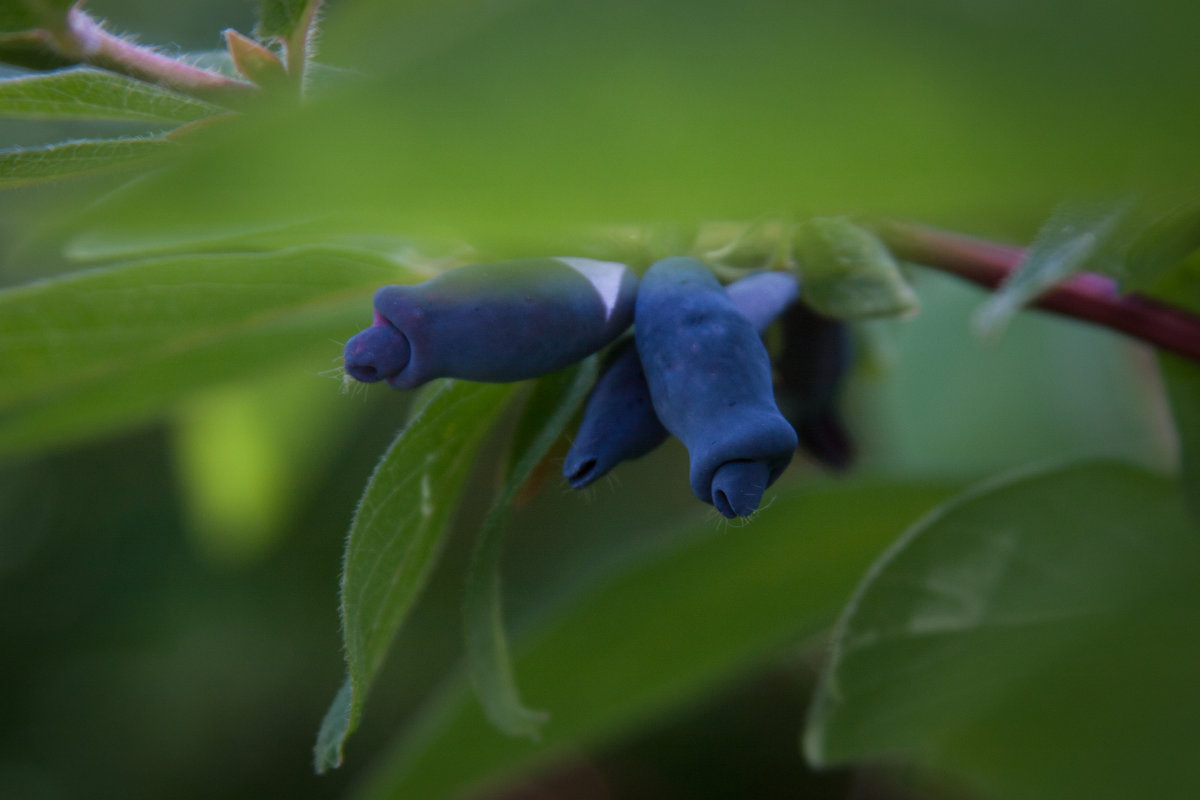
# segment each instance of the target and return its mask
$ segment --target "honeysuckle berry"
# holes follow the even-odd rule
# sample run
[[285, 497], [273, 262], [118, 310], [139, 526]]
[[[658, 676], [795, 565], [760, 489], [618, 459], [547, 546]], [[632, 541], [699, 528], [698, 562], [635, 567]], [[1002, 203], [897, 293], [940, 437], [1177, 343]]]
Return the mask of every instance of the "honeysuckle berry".
[[664, 427], [683, 442], [690, 454], [690, 486], [700, 500], [711, 503], [726, 517], [745, 516], [756, 510], [764, 491], [786, 468], [797, 445], [797, 436], [774, 402], [769, 356], [753, 324], [739, 312], [711, 272], [700, 262], [692, 258], [674, 257], [657, 262], [647, 271], [640, 286], [635, 310], [636, 344], [656, 414]]
[[854, 457], [853, 443], [842, 421], [838, 403], [841, 387], [852, 363], [852, 342], [846, 324], [817, 312], [798, 302], [786, 311], [781, 320], [783, 345], [776, 359], [776, 394], [781, 411], [794, 427], [802, 448], [820, 462], [831, 469], [842, 470], [850, 466]]
[[661, 445], [669, 435], [654, 412], [649, 390], [633, 339], [628, 339], [617, 347], [589, 396], [580, 424], [563, 464], [563, 474], [573, 488], [583, 488], [606, 474], [622, 461], [638, 458]]
[[796, 301], [801, 285], [793, 273], [773, 271], [751, 274], [725, 287], [726, 293], [736, 309], [751, 323], [760, 337], [777, 317]]
[[623, 264], [579, 258], [542, 258], [460, 267], [419, 284], [384, 286], [374, 295], [375, 324], [351, 338], [345, 348], [345, 371], [362, 382], [385, 381], [395, 389], [411, 389], [440, 376], [487, 382], [516, 381], [541, 376], [566, 367], [614, 341], [632, 322], [638, 278]]
[[[650, 393], [634, 341], [629, 340], [618, 346], [589, 396], [577, 433], [564, 461], [563, 473], [573, 488], [583, 488], [601, 477], [623, 461], [638, 458], [662, 444], [669, 434], [660, 422], [653, 408]], [[736, 309], [749, 320], [760, 335], [782, 311], [796, 300], [799, 288], [798, 280], [791, 273], [765, 272], [753, 274], [727, 286], [725, 290]]]

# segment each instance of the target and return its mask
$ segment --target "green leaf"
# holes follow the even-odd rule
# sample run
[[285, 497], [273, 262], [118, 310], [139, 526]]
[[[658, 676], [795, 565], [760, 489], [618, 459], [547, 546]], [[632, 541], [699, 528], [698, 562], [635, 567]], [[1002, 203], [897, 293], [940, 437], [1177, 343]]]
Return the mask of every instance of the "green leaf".
[[371, 253], [331, 248], [307, 248], [263, 254], [216, 254], [164, 258], [85, 271], [0, 292], [0, 454], [28, 450], [87, 436], [158, 413], [188, 394], [215, 383], [289, 365], [313, 375], [336, 365], [341, 342], [370, 321], [370, 295], [380, 285], [419, 277], [393, 261]]
[[[171, 255], [192, 255], [199, 253], [259, 252], [309, 246], [325, 246], [403, 255], [415, 261], [420, 255], [412, 242], [397, 236], [356, 237], [329, 233], [320, 219], [306, 218], [271, 227], [237, 226], [219, 229], [196, 229], [157, 232], [145, 231], [131, 238], [84, 234], [72, 237], [65, 245], [64, 254], [70, 259], [82, 262], [103, 262]], [[120, 195], [122, 188], [112, 193]]]
[[[413, 236], [452, 228], [469, 241], [492, 233], [539, 243], [571, 226], [618, 221], [665, 220], [682, 223], [841, 211], [935, 220], [943, 227], [1024, 235], [1032, 209], [1049, 208], [1067, 188], [1100, 195], [1127, 185], [1131, 152], [1145, 154], [1136, 171], [1140, 189], [1175, 191], [1200, 172], [1200, 117], [1191, 98], [1200, 95], [1200, 72], [1187, 60], [1200, 6], [1150, 0], [1147, 7], [1068, 0], [1053, 4], [990, 5], [985, 16], [939, 2], [821, 8], [779, 0], [735, 6], [715, 0], [496, 3], [465, 0], [452, 3], [340, 3], [321, 36], [329, 61], [360, 70], [361, 80], [278, 115], [251, 115], [232, 124], [217, 148], [196, 151], [194, 163], [148, 182], [106, 211], [111, 225], [165, 230], [186, 221], [253, 223], [337, 210], [353, 221], [398, 226]], [[219, 200], [220, 187], [236, 183], [247, 193], [235, 209]], [[1020, 66], [1010, 60], [1013, 40], [1024, 44]]]
[[519, 695], [513, 672], [504, 625], [501, 583], [501, 558], [503, 538], [516, 494], [561, 434], [595, 382], [597, 371], [596, 357], [591, 357], [577, 366], [539, 380], [522, 414], [515, 438], [512, 464], [502, 488], [480, 530], [467, 581], [464, 603], [465, 638], [469, 669], [478, 696], [490, 719], [500, 730], [510, 735], [536, 738], [548, 714], [526, 708]]
[[1125, 226], [1133, 204], [1128, 199], [1117, 202], [1060, 205], [1041, 229], [1017, 269], [977, 312], [974, 319], [975, 328], [986, 336], [1000, 334], [1022, 308], [1054, 285], [1083, 270], [1094, 270], [1111, 273], [1119, 270], [1123, 259], [1120, 249], [1128, 244]]
[[344, 558], [341, 603], [349, 688], [339, 692], [319, 732], [314, 757], [318, 773], [340, 765], [346, 738], [358, 725], [369, 686], [382, 664], [388, 648], [428, 578], [441, 549], [453, 511], [480, 441], [502, 412], [513, 386], [446, 381], [397, 437], [370, 478], [351, 527]]
[[0, 116], [39, 118], [80, 119], [184, 123], [224, 111], [216, 106], [139, 80], [99, 70], [78, 69], [0, 81]]
[[842, 217], [817, 217], [799, 226], [796, 234], [795, 249], [803, 280], [803, 295], [806, 302], [822, 314], [840, 319], [861, 319], [914, 314], [919, 310], [919, 299], [901, 274], [898, 265], [886, 245], [873, 233]]
[[1159, 350], [1159, 360], [1179, 441], [1181, 478], [1184, 495], [1191, 504], [1194, 513], [1200, 520], [1200, 366], [1193, 362]]
[[1032, 473], [985, 485], [942, 507], [910, 530], [867, 574], [835, 632], [832, 655], [812, 710], [804, 745], [811, 760], [822, 766], [859, 760], [906, 759], [961, 775], [989, 796], [1053, 800], [1114, 800], [1136, 796], [1192, 798], [1200, 791], [1200, 767], [1186, 753], [1200, 734], [1200, 699], [1193, 676], [1200, 645], [1194, 614], [1200, 600], [1194, 576], [1200, 567], [1200, 549], [1174, 482], [1116, 463], [1095, 463]]
[[10, 0], [0, 5], [0, 33], [13, 33], [33, 29], [57, 29], [65, 26], [67, 14], [77, 0]]
[[290, 41], [297, 35], [306, 36], [321, 0], [259, 0], [259, 21], [254, 33], [261, 39], [276, 38]]
[[576, 594], [539, 613], [540, 624], [526, 627], [518, 640], [516, 666], [532, 702], [554, 711], [538, 743], [497, 733], [473, 697], [466, 675], [454, 676], [376, 769], [359, 796], [370, 798], [405, 797], [440, 800], [483, 789], [564, 754], [609, 743], [786, 653], [830, 624], [868, 562], [894, 537], [897, 527], [947, 496], [943, 490], [926, 487], [889, 487], [822, 483], [783, 488], [774, 503], [744, 530], [718, 530], [700, 514], [673, 530], [669, 544], [636, 561], [626, 560], [600, 580], [576, 587]]
[[105, 140], [83, 140], [38, 147], [0, 150], [0, 189], [103, 173], [149, 163], [179, 150], [178, 145], [164, 139], [152, 138]]

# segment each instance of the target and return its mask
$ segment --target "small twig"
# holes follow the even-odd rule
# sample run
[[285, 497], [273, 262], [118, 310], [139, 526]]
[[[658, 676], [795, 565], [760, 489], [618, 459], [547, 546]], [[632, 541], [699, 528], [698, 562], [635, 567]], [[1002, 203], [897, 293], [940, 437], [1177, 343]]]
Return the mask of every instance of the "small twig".
[[233, 105], [241, 98], [246, 98], [258, 91], [255, 85], [176, 60], [105, 30], [102, 25], [78, 7], [69, 12], [65, 28], [52, 32], [54, 47], [65, 56], [98, 67], [123, 74], [202, 98]]
[[[1110, 328], [1200, 363], [1200, 318], [1181, 309], [1133, 293], [1121, 294], [1115, 281], [1101, 275], [1085, 273], [1066, 280], [1049, 290], [1032, 303], [1034, 307]], [[947, 272], [990, 289], [998, 288], [1022, 262], [1025, 252], [1021, 247], [999, 244], [916, 225], [891, 222], [881, 226], [878, 232], [898, 258]]]

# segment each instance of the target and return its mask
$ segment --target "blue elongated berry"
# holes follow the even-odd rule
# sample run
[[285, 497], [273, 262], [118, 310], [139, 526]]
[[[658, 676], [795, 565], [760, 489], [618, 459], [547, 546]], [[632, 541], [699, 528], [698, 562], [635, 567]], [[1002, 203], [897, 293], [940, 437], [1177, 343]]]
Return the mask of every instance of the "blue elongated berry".
[[794, 274], [782, 272], [761, 272], [752, 274], [726, 286], [725, 291], [735, 308], [751, 322], [760, 337], [776, 318], [795, 302], [799, 293], [800, 285]]
[[[662, 444], [669, 435], [654, 411], [649, 390], [636, 347], [631, 339], [617, 348], [589, 397], [577, 433], [564, 461], [563, 473], [573, 488], [583, 488], [604, 475], [622, 461], [638, 458]], [[748, 276], [726, 287], [726, 292], [735, 307], [761, 334], [780, 313], [796, 299], [799, 287], [797, 279], [791, 273], [765, 272]]]
[[764, 491], [789, 464], [797, 444], [796, 434], [775, 405], [769, 356], [753, 324], [738, 310], [709, 270], [696, 259], [676, 257], [656, 262], [643, 278], [635, 308], [636, 343], [655, 410], [664, 427], [685, 443], [690, 455], [690, 486], [699, 499], [713, 504], [725, 517], [746, 516], [756, 509]]
[[461, 267], [420, 284], [385, 286], [375, 294], [375, 324], [350, 339], [345, 348], [345, 371], [360, 382], [386, 381], [395, 389], [411, 389], [440, 376], [487, 382], [507, 382], [541, 376], [570, 365], [614, 341], [632, 322], [638, 278], [623, 264], [575, 258], [543, 258]]
[[580, 489], [600, 478], [622, 461], [640, 457], [662, 444], [669, 435], [655, 413], [634, 340], [629, 338], [616, 349], [589, 396], [578, 430], [564, 461], [563, 474], [573, 488]]
[[846, 324], [812, 310], [803, 304], [797, 304], [788, 310], [781, 320], [784, 344], [776, 360], [777, 394], [780, 409], [795, 428], [802, 448], [825, 466], [839, 471], [848, 468], [854, 459], [854, 445], [841, 419], [838, 403], [841, 387], [852, 363], [851, 339]]

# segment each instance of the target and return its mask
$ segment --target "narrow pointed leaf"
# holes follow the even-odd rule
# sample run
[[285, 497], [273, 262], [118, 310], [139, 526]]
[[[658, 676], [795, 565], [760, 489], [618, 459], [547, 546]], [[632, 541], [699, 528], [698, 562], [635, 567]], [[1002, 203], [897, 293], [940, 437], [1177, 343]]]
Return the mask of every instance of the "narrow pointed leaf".
[[0, 81], [0, 116], [36, 118], [76, 119], [185, 123], [224, 111], [218, 107], [197, 99], [176, 93], [155, 85], [113, 73], [90, 69], [77, 69]]
[[259, 0], [259, 22], [255, 30], [256, 35], [261, 39], [274, 38], [290, 40], [299, 32], [304, 35], [311, 23], [320, 0]]
[[503, 539], [514, 498], [565, 428], [595, 381], [597, 368], [594, 356], [577, 366], [538, 381], [519, 423], [511, 469], [479, 533], [467, 581], [464, 605], [466, 646], [469, 670], [480, 701], [494, 725], [508, 735], [536, 737], [547, 717], [546, 713], [529, 709], [522, 702], [516, 685], [504, 623], [501, 583], [501, 559]]
[[358, 725], [369, 686], [382, 665], [388, 649], [427, 580], [438, 557], [461, 490], [479, 444], [504, 408], [513, 386], [445, 381], [394, 441], [368, 482], [348, 537], [342, 575], [342, 610], [348, 683], [337, 695], [320, 729], [314, 755], [316, 770], [321, 773], [340, 764], [346, 738]]
[[12, 149], [0, 151], [0, 188], [13, 187], [104, 173], [151, 163], [178, 150], [178, 145], [160, 138], [130, 138], [132, 139], [84, 140], [37, 147]]
[[1133, 204], [1127, 200], [1116, 202], [1060, 205], [1042, 228], [1026, 253], [1021, 265], [978, 311], [974, 319], [975, 328], [984, 335], [997, 335], [1005, 329], [1015, 314], [1049, 288], [1083, 270], [1114, 271], [1119, 268], [1121, 257], [1120, 251], [1127, 243], [1122, 240], [1128, 234], [1123, 225], [1127, 220]]
[[0, 454], [32, 449], [91, 435], [156, 414], [198, 388], [291, 364], [320, 380], [318, 373], [336, 366], [342, 341], [370, 318], [370, 295], [381, 284], [417, 278], [395, 261], [370, 253], [332, 248], [309, 248], [262, 254], [212, 254], [162, 258], [84, 271], [0, 292]]
[[267, 87], [277, 87], [287, 83], [287, 76], [285, 68], [277, 55], [266, 47], [232, 29], [228, 29], [224, 33], [228, 51], [235, 66], [242, 75], [260, 86]]
[[[782, 489], [770, 509], [744, 530], [718, 531], [701, 514], [681, 523], [662, 540], [672, 542], [636, 559], [629, 559], [537, 614], [542, 623], [525, 629], [517, 641], [515, 666], [534, 704], [554, 711], [537, 743], [497, 732], [474, 699], [466, 675], [454, 676], [370, 776], [359, 796], [366, 798], [406, 797], [439, 800], [481, 792], [565, 754], [605, 746], [783, 655], [830, 625], [865, 566], [895, 535], [897, 527], [946, 497], [946, 491], [932, 487], [811, 484]], [[638, 656], [616, 658], [616, 652]]]
[[1200, 734], [1200, 695], [1195, 688], [1194, 665], [1200, 654], [1200, 637], [1195, 624], [1200, 547], [1174, 481], [1117, 463], [1095, 463], [1029, 473], [987, 484], [940, 508], [908, 532], [867, 574], [834, 634], [832, 655], [814, 704], [805, 739], [807, 755], [818, 765], [900, 759], [955, 773], [989, 797], [1021, 797], [1033, 800], [1121, 800], [1132, 796], [1195, 797], [1200, 790], [1200, 768], [1186, 753]]
[[330, 705], [320, 725], [314, 751], [314, 765], [317, 773], [322, 774], [341, 765], [344, 740], [351, 729], [350, 715], [354, 689], [351, 678], [347, 676]]

